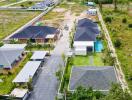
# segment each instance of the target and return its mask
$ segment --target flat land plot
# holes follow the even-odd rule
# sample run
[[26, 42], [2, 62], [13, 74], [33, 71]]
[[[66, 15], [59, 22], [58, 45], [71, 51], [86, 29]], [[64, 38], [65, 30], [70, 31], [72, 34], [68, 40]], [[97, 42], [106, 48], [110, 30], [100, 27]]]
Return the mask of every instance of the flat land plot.
[[7, 0], [0, 2], [0, 6], [9, 5], [7, 4], [15, 3], [17, 1], [15, 0]]
[[71, 10], [73, 14], [74, 12], [76, 16], [79, 16], [81, 12], [82, 12], [88, 9], [88, 7], [84, 5], [80, 5], [79, 3], [67, 4], [68, 3], [63, 3], [61, 4], [56, 7], [64, 8], [68, 10]]
[[[112, 22], [110, 23], [106, 23], [108, 29], [110, 33], [111, 38], [114, 45], [115, 40], [117, 40], [117, 39], [121, 41], [121, 46], [120, 48], [116, 48], [116, 53], [117, 51], [118, 58], [121, 63], [121, 66], [125, 74], [126, 78], [127, 81], [132, 92], [132, 28], [128, 28], [129, 24], [132, 24], [132, 16], [130, 15], [128, 15], [127, 11], [123, 12], [120, 11], [116, 12], [115, 13], [112, 9], [104, 8], [103, 9], [103, 15], [103, 16], [105, 20], [106, 16], [108, 16], [112, 17]], [[126, 22], [123, 23], [123, 19], [126, 19]]]
[[14, 11], [0, 11], [0, 41], [4, 38], [6, 37], [19, 28], [23, 25], [27, 23], [29, 21], [41, 13], [39, 12], [35, 12], [27, 11], [29, 12]]
[[40, 22], [44, 24], [43, 25], [51, 26], [54, 27], [58, 28], [61, 27], [64, 20], [65, 12], [67, 11], [61, 12], [50, 11], [50, 12], [45, 15], [41, 18]]
[[40, 2], [38, 1], [32, 1], [34, 2], [30, 1], [25, 1], [27, 2], [23, 2], [18, 4], [12, 5], [12, 7], [30, 7], [34, 5], [36, 5], [34, 4]]

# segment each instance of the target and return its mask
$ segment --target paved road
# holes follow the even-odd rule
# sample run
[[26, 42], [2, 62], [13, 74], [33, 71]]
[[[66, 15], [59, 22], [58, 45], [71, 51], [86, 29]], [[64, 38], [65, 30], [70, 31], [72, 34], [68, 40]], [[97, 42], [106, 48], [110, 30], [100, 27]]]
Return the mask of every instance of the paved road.
[[119, 61], [114, 47], [112, 42], [108, 31], [106, 26], [104, 22], [101, 14], [99, 10], [99, 8], [97, 8], [98, 16], [100, 21], [102, 25], [103, 30], [105, 34], [105, 36], [108, 42], [108, 46], [111, 52], [112, 50], [112, 53], [111, 53], [114, 58], [115, 56], [115, 61], [116, 67], [115, 67], [117, 74], [119, 82], [120, 82], [123, 89], [128, 89], [129, 91], [127, 83], [125, 79], [125, 77], [121, 68], [120, 62]]
[[32, 93], [30, 98], [28, 99], [31, 100], [55, 100], [55, 95], [56, 97], [58, 87], [57, 84], [57, 79], [55, 74], [58, 69], [59, 64], [63, 64], [62, 57], [61, 58], [62, 53], [66, 53], [68, 51], [69, 47], [69, 33], [73, 25], [73, 20], [69, 20], [68, 23], [67, 23], [70, 28], [69, 31], [67, 31], [63, 30], [63, 37], [58, 41], [54, 50], [51, 56], [48, 60], [47, 62], [43, 67], [42, 71], [36, 82], [33, 93]]

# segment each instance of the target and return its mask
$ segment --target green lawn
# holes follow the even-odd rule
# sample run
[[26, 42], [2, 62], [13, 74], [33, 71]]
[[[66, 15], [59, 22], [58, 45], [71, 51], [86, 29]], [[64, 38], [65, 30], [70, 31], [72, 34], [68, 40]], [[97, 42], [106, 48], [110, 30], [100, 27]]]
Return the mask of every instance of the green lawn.
[[102, 55], [103, 57], [102, 53], [96, 53], [94, 54], [90, 54], [87, 56], [75, 56], [73, 60], [73, 65], [78, 66], [104, 66], [103, 60], [102, 59]]
[[27, 23], [29, 21], [35, 17], [40, 14], [40, 12], [36, 12], [26, 11], [27, 12], [21, 11], [0, 11], [0, 41], [4, 38], [9, 35], [13, 32], [19, 28], [23, 25]]
[[[122, 68], [125, 74], [126, 78], [127, 81], [132, 92], [132, 28], [129, 28], [128, 25], [131, 24], [132, 24], [132, 16], [127, 13], [127, 11], [123, 12], [119, 11], [115, 12], [111, 9], [105, 8], [103, 8], [103, 17], [105, 18], [107, 16], [111, 16], [112, 18], [112, 22], [110, 23], [106, 23], [108, 29], [110, 33], [111, 38], [114, 45], [115, 40], [120, 39], [121, 43], [121, 47], [120, 48], [116, 48], [116, 53], [117, 51], [118, 58], [121, 63]], [[121, 21], [125, 18], [127, 19], [126, 23], [124, 23]]]
[[6, 94], [10, 93], [13, 88], [15, 87], [13, 83], [12, 82], [13, 80], [23, 67], [29, 60], [32, 55], [32, 53], [28, 53], [26, 57], [20, 64], [18, 67], [14, 67], [11, 71], [11, 73], [7, 73], [7, 72], [6, 70], [6, 74], [2, 75], [4, 74], [0, 74], [0, 79], [1, 79], [5, 82], [0, 83], [0, 95]]

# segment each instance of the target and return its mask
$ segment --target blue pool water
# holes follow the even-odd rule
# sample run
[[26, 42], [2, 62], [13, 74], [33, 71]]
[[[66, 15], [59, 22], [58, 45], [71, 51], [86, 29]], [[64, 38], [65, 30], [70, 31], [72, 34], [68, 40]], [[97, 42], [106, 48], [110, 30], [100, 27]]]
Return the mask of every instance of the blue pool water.
[[95, 52], [102, 52], [103, 48], [103, 44], [102, 41], [97, 40], [95, 43]]

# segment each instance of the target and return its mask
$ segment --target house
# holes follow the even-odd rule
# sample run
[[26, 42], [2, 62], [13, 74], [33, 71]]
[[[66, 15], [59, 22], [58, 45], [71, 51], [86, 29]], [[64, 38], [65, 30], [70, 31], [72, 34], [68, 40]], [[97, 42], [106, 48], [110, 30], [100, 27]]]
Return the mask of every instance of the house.
[[29, 40], [31, 40], [31, 42], [36, 43], [44, 43], [49, 41], [49, 39], [53, 41], [56, 41], [58, 39], [59, 31], [60, 33], [59, 29], [53, 27], [45, 26], [30, 26], [21, 31], [17, 33], [10, 37], [10, 39], [18, 40], [19, 42], [24, 43], [25, 43]]
[[32, 80], [35, 76], [35, 73], [36, 75], [38, 71], [41, 66], [41, 61], [28, 61], [21, 71], [19, 73], [12, 82], [15, 83], [26, 83], [30, 81], [31, 78]]
[[74, 37], [74, 44], [73, 42], [74, 51], [75, 55], [87, 55], [88, 52], [94, 52], [94, 45], [96, 40], [96, 36], [99, 35], [100, 31], [99, 32], [98, 26], [97, 24], [88, 19], [84, 18], [84, 19], [79, 20], [77, 25], [76, 30]]
[[89, 9], [87, 10], [87, 14], [94, 16], [97, 15], [97, 10], [94, 8]]
[[24, 53], [24, 50], [26, 49], [24, 49], [26, 45], [27, 44], [6, 44], [1, 47], [0, 48], [0, 68], [2, 68], [11, 69], [14, 65], [20, 61]]
[[77, 28], [76, 32], [74, 36], [74, 44], [73, 44], [75, 52], [75, 55], [86, 55], [88, 51], [89, 52], [93, 52], [94, 50], [94, 43], [96, 40], [96, 34], [87, 28], [83, 27], [85, 28]]
[[118, 83], [118, 81], [115, 70], [113, 66], [105, 66], [97, 67], [85, 66], [81, 67], [83, 66], [79, 67], [75, 66], [73, 67], [72, 67], [70, 80], [69, 83], [69, 91], [73, 91], [79, 86], [81, 86], [87, 88], [91, 87], [94, 88], [92, 89], [96, 91], [100, 91], [104, 92], [102, 91], [108, 92], [110, 88], [112, 83]]

